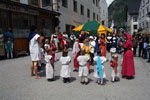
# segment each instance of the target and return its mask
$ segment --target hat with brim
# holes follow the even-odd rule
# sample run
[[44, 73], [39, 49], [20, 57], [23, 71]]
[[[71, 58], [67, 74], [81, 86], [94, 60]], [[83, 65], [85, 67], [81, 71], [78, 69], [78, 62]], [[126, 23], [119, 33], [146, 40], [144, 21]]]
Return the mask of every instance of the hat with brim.
[[88, 37], [91, 39], [93, 39], [93, 36]]

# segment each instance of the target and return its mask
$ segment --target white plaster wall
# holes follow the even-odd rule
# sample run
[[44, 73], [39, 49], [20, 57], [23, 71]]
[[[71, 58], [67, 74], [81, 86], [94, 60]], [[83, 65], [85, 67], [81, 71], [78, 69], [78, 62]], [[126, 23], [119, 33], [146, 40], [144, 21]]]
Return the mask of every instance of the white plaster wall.
[[100, 8], [100, 15], [101, 23], [104, 19], [105, 23], [105, 26], [108, 27], [108, 8], [106, 0], [100, 0], [99, 4]]
[[[77, 2], [77, 12], [78, 13], [74, 12], [73, 7], [73, 0], [68, 0], [68, 6], [67, 8], [63, 7], [62, 6], [62, 2], [59, 3], [60, 7], [59, 11], [61, 14], [60, 18], [59, 16], [60, 22], [59, 27], [61, 28], [60, 31], [61, 32], [65, 32], [66, 30], [66, 24], [72, 25], [76, 27], [82, 24], [84, 24], [88, 22], [89, 21], [93, 20], [93, 12], [95, 12], [95, 19], [97, 19], [97, 13], [100, 17], [99, 8], [95, 5], [97, 4], [93, 4], [93, 0], [76, 0]], [[84, 15], [81, 15], [80, 12], [80, 5], [81, 3], [84, 7]], [[90, 18], [87, 17], [87, 8], [90, 9]]]
[[[142, 16], [139, 16], [139, 21], [138, 19], [139, 23], [141, 23], [142, 28], [146, 28], [146, 25], [145, 25], [148, 20], [147, 19], [147, 6], [149, 9], [149, 13], [150, 11], [150, 0], [148, 4], [147, 1], [148, 0], [144, 0], [145, 2], [145, 4], [143, 4], [143, 0], [141, 0], [140, 9], [139, 10], [139, 14]], [[149, 28], [150, 26], [150, 20], [149, 22]], [[144, 17], [143, 14], [143, 9], [144, 11]], [[143, 27], [143, 23], [144, 21], [144, 25]]]

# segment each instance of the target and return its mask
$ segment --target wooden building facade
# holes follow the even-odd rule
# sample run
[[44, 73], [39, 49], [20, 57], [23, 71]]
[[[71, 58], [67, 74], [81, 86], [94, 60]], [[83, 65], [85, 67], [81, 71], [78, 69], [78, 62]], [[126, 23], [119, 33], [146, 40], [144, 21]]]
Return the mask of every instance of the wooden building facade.
[[44, 9], [34, 6], [23, 4], [22, 4], [18, 2], [2, 0], [0, 0], [0, 30], [3, 34], [4, 33], [7, 31], [7, 28], [12, 28], [15, 39], [14, 42], [14, 52], [21, 51], [28, 51], [28, 47], [29, 47], [28, 43], [28, 39], [27, 38], [30, 32], [30, 28], [32, 25], [36, 25], [38, 29], [39, 30], [40, 30], [45, 27], [47, 35], [45, 36], [50, 37], [51, 35], [54, 31], [54, 21], [55, 17], [60, 15], [59, 13]]

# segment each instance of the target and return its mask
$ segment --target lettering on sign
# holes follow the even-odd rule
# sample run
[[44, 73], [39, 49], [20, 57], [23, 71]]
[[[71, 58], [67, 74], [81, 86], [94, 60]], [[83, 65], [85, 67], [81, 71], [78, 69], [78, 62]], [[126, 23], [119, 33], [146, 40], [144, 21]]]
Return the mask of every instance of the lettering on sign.
[[35, 15], [39, 15], [39, 11], [38, 10], [28, 9], [30, 8], [21, 7], [9, 4], [0, 3], [0, 8], [3, 9], [12, 11], [24, 13], [29, 14]]

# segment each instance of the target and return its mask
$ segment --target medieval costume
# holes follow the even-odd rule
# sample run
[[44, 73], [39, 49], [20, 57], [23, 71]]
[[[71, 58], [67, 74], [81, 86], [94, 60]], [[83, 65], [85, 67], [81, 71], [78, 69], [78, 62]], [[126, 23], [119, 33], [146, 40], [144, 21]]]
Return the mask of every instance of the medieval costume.
[[134, 57], [133, 52], [132, 50], [131, 50], [133, 46], [133, 44], [131, 40], [132, 40], [131, 35], [130, 35], [127, 33], [125, 33], [126, 39], [126, 41], [124, 45], [124, 53], [123, 57], [122, 70], [122, 76], [131, 77], [133, 77], [135, 75], [134, 60], [133, 55]]
[[52, 40], [50, 41], [55, 40], [55, 45], [57, 49], [58, 45], [58, 39], [56, 33], [55, 33], [53, 35], [52, 33], [51, 39]]
[[[90, 55], [91, 49], [91, 45], [90, 47], [89, 42], [86, 38], [84, 41], [84, 43], [81, 48], [83, 50], [85, 50], [85, 55], [89, 57], [91, 61]], [[89, 61], [87, 65], [88, 69], [88, 72], [90, 72], [90, 63]]]
[[79, 64], [77, 60], [77, 59], [80, 54], [80, 48], [81, 48], [79, 43], [79, 39], [76, 39], [76, 40], [73, 46], [73, 49], [72, 53], [74, 57], [74, 71], [77, 71], [79, 68]]
[[106, 41], [105, 37], [104, 37], [100, 39], [99, 42], [99, 47], [102, 51], [101, 56], [107, 57], [106, 56]]
[[64, 37], [61, 43], [62, 47], [62, 49], [67, 48], [68, 48], [69, 43], [66, 38], [67, 37]]
[[46, 65], [46, 79], [49, 80], [53, 80], [54, 78], [54, 69], [51, 64], [51, 60], [54, 58], [50, 55], [46, 55], [45, 57]]

